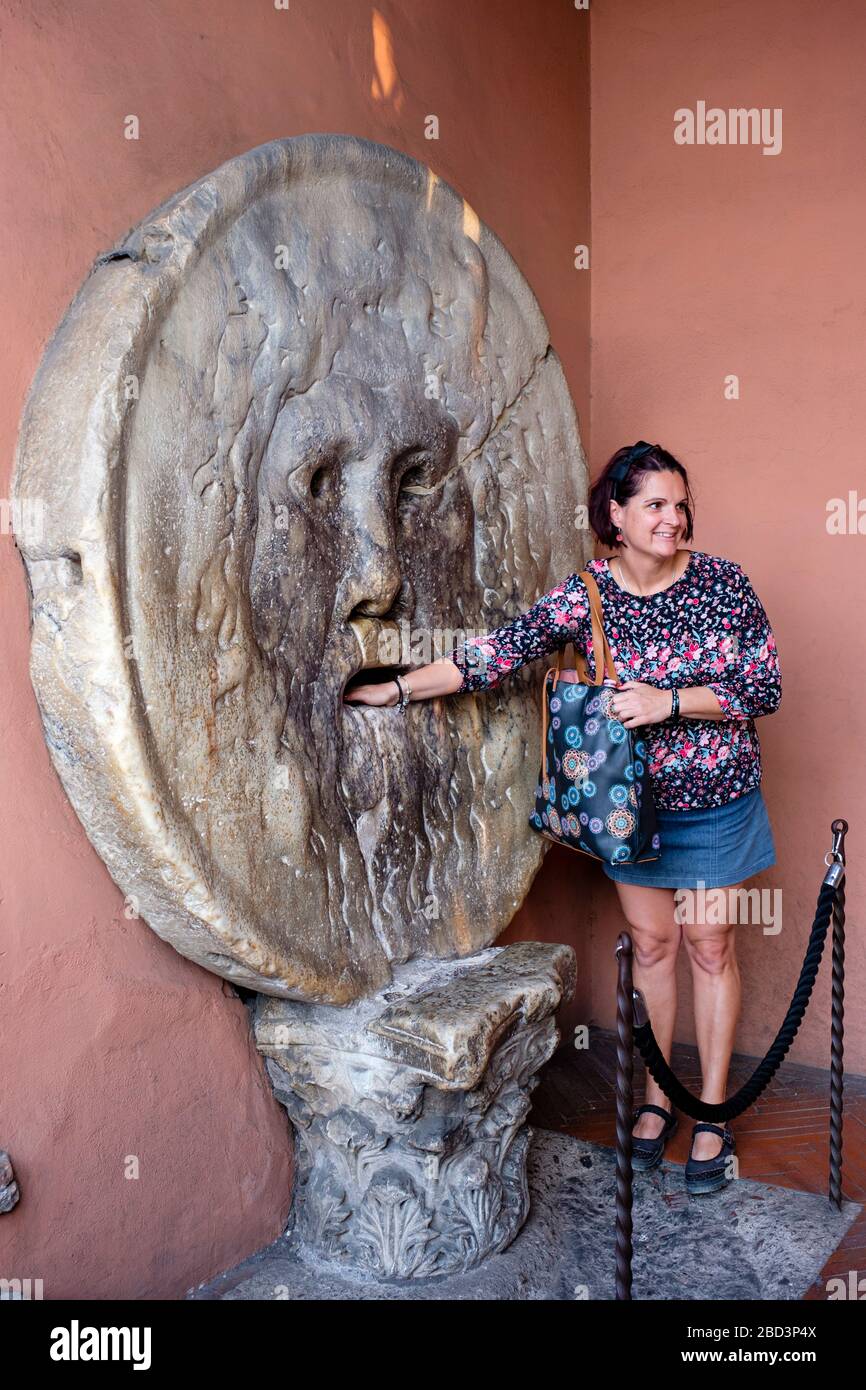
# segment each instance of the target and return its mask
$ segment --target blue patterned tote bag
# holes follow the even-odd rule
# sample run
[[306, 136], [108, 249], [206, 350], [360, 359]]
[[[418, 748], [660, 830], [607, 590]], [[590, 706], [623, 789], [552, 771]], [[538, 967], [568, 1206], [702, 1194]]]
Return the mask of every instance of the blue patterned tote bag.
[[661, 858], [660, 838], [647, 767], [645, 742], [612, 715], [611, 702], [618, 679], [603, 626], [601, 600], [595, 580], [587, 570], [579, 576], [584, 580], [590, 599], [595, 678], [591, 682], [583, 656], [571, 645], [577, 669], [560, 669], [561, 651], [545, 674], [542, 695], [541, 767], [535, 809], [528, 821], [531, 827], [558, 843], [611, 864], [642, 862]]

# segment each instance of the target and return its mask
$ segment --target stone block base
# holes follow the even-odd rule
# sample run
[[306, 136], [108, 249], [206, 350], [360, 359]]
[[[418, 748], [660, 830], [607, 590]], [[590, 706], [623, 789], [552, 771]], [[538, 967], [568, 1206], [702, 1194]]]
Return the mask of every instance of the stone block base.
[[344, 1009], [258, 996], [254, 1034], [280, 1102], [285, 1105], [296, 1130], [297, 1175], [292, 1218], [293, 1239], [320, 1259], [387, 1279], [424, 1278], [466, 1271], [510, 1244], [528, 1215], [526, 1160], [529, 1135], [525, 1122], [538, 1072], [560, 1040], [553, 1014], [575, 987], [575, 958], [570, 946], [519, 943], [455, 961], [416, 960], [397, 968], [388, 989]]

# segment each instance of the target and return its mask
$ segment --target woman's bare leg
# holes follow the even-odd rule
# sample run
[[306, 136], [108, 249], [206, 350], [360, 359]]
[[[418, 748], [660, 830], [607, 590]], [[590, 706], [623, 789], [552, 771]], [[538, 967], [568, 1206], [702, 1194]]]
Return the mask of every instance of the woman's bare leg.
[[[675, 919], [676, 906], [673, 889], [641, 887], [633, 884], [615, 882], [622, 910], [628, 923], [633, 943], [633, 983], [645, 998], [652, 1023], [654, 1035], [665, 1059], [669, 1062], [676, 1012], [676, 961], [682, 938], [682, 927]], [[657, 1138], [665, 1127], [662, 1118], [653, 1114], [640, 1116], [633, 1129], [634, 1137]], [[645, 1101], [670, 1111], [671, 1102], [647, 1073]]]
[[[683, 940], [691, 964], [693, 983], [695, 1028], [702, 1069], [701, 1099], [712, 1104], [724, 1102], [729, 1068], [740, 1009], [741, 981], [736, 954], [735, 933], [736, 922], [682, 924]], [[721, 1152], [722, 1143], [713, 1133], [703, 1132], [695, 1136], [692, 1155], [695, 1159], [709, 1159]], [[725, 893], [734, 894], [738, 885], [732, 885]]]

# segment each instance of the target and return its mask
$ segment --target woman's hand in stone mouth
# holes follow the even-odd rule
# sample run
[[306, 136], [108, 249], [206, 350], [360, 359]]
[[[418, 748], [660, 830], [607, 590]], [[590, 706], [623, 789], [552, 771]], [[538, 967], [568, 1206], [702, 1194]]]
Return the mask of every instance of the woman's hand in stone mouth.
[[359, 685], [344, 693], [343, 703], [357, 703], [381, 707], [389, 707], [397, 705], [400, 697], [396, 681], [389, 681]]

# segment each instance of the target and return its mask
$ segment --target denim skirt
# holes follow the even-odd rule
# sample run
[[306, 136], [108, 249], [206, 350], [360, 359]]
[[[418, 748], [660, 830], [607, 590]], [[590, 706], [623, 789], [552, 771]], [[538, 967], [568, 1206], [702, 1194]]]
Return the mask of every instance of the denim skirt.
[[651, 887], [677, 888], [720, 887], [736, 884], [776, 862], [776, 853], [769, 817], [760, 786], [719, 807], [676, 810], [656, 809], [661, 844], [660, 858], [632, 864], [602, 864], [605, 874], [615, 881]]

